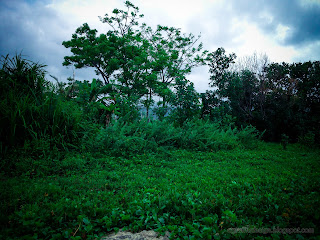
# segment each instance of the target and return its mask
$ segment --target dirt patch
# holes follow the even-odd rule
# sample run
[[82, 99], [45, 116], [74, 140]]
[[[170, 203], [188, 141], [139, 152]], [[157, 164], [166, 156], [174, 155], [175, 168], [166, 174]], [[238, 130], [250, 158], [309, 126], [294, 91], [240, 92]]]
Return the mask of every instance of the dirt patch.
[[152, 230], [147, 231], [145, 230], [139, 233], [134, 233], [123, 231], [120, 230], [118, 233], [114, 233], [110, 235], [104, 237], [100, 240], [169, 240], [169, 233], [166, 233], [165, 236], [159, 236], [158, 238], [158, 233]]

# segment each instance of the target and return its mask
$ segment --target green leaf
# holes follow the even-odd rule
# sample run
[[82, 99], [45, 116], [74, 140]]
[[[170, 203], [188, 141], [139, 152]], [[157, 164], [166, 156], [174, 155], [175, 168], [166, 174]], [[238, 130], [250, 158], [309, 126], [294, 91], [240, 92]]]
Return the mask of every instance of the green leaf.
[[90, 223], [90, 222], [87, 218], [83, 218], [83, 223], [87, 225], [91, 224]]

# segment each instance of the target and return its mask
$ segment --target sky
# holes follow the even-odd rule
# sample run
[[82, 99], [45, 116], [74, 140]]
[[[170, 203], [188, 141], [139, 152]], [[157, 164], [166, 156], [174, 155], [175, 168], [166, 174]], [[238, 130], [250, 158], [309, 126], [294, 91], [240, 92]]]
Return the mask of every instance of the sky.
[[[271, 62], [295, 62], [320, 61], [320, 0], [130, 0], [134, 5], [139, 7], [140, 13], [145, 15], [141, 21], [154, 28], [159, 24], [171, 27], [181, 28], [182, 33], [191, 33], [197, 36], [201, 34], [200, 40], [203, 44], [205, 49], [211, 52], [220, 47], [224, 48], [227, 53], [235, 53], [238, 57], [251, 56], [255, 53], [267, 55]], [[123, 0], [0, 0], [0, 55], [8, 55], [13, 56], [17, 53], [21, 53], [28, 59], [47, 65], [46, 71], [63, 82], [74, 73], [77, 80], [90, 80], [96, 77], [93, 68], [81, 69], [75, 69], [62, 66], [63, 58], [71, 54], [70, 50], [62, 46], [62, 42], [69, 40], [76, 29], [84, 23], [88, 23], [91, 28], [97, 29], [99, 33], [104, 33], [109, 30], [108, 26], [97, 18], [111, 13], [114, 8], [125, 9]], [[207, 67], [201, 67], [193, 70], [187, 78], [193, 82], [197, 91], [202, 92], [208, 89], [209, 75]]]

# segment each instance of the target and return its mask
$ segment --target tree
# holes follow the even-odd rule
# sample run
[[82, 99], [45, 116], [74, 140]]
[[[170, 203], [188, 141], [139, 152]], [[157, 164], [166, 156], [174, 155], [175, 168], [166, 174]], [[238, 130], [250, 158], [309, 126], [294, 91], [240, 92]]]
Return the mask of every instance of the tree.
[[105, 84], [110, 84], [110, 79], [114, 72], [119, 69], [118, 61], [115, 57], [117, 52], [117, 47], [119, 43], [119, 39], [114, 35], [110, 33], [106, 35], [102, 34], [98, 37], [96, 36], [97, 30], [92, 30], [86, 22], [81, 27], [77, 28], [76, 33], [72, 35], [72, 39], [69, 41], [64, 41], [62, 44], [67, 48], [71, 48], [72, 56], [66, 56], [63, 65], [68, 66], [74, 64], [75, 68], [91, 67], [95, 68], [97, 74], [102, 76]]
[[[71, 48], [72, 56], [66, 56], [63, 65], [69, 65], [74, 64], [76, 68], [89, 67], [94, 67], [98, 75], [102, 76], [105, 85], [109, 85], [109, 92], [104, 93], [106, 97], [108, 96], [118, 100], [117, 105], [121, 104], [123, 111], [122, 115], [126, 115], [128, 110], [133, 109], [140, 98], [148, 93], [148, 86], [151, 74], [146, 48], [148, 48], [148, 42], [143, 40], [140, 33], [135, 28], [138, 24], [137, 20], [144, 15], [138, 15], [139, 9], [128, 1], [125, 4], [128, 11], [114, 9], [112, 17], [106, 14], [104, 18], [100, 17], [101, 22], [108, 24], [111, 29], [105, 34], [96, 35], [97, 30], [91, 30], [87, 23], [78, 28], [70, 41], [64, 41], [63, 45], [68, 48]], [[131, 107], [127, 108], [122, 105], [128, 103]]]
[[176, 78], [175, 92], [171, 97], [170, 102], [173, 107], [173, 109], [171, 115], [176, 122], [181, 125], [187, 120], [189, 120], [198, 117], [200, 108], [199, 101], [199, 95], [194, 88], [194, 84], [183, 77], [182, 79], [178, 78], [177, 80]]
[[94, 67], [97, 74], [102, 76], [105, 85], [110, 84], [113, 94], [117, 93], [124, 101], [134, 105], [135, 107], [140, 100], [148, 110], [153, 103], [153, 96], [157, 95], [163, 98], [163, 106], [165, 106], [176, 79], [185, 77], [190, 72], [193, 67], [203, 64], [206, 51], [200, 53], [202, 48], [202, 44], [196, 44], [200, 36], [196, 38], [191, 34], [182, 34], [180, 29], [166, 27], [159, 25], [155, 31], [145, 24], [139, 25], [138, 20], [144, 16], [138, 14], [139, 8], [128, 1], [124, 3], [128, 10], [114, 9], [112, 17], [106, 14], [104, 18], [100, 17], [101, 22], [108, 24], [111, 29], [105, 34], [101, 34], [97, 37], [97, 30], [91, 28], [86, 24], [78, 28], [70, 41], [63, 42], [64, 47], [70, 48], [73, 55], [65, 57], [64, 65], [69, 65], [74, 64], [76, 68], [89, 67]]
[[224, 79], [227, 73], [230, 66], [234, 61], [236, 59], [236, 55], [234, 53], [227, 55], [226, 54], [224, 48], [218, 48], [217, 50], [213, 52], [208, 54], [206, 59], [207, 65], [211, 68], [209, 69], [210, 77], [210, 81], [209, 86], [213, 87], [217, 87], [219, 89], [223, 86], [219, 86], [220, 84], [224, 84]]
[[270, 61], [267, 55], [265, 54], [254, 52], [253, 54], [249, 56], [238, 57], [234, 64], [231, 64], [228, 70], [232, 72], [240, 73], [243, 71], [249, 71], [254, 74], [258, 81], [257, 85], [258, 89], [256, 96], [257, 103], [259, 106], [259, 113], [255, 112], [256, 117], [259, 118], [258, 122], [265, 121], [266, 116], [265, 109], [265, 100], [267, 92], [266, 72], [265, 69], [268, 65]]
[[231, 111], [233, 116], [237, 117], [237, 121], [238, 125], [245, 125], [250, 124], [253, 118], [253, 113], [256, 109], [257, 101], [257, 83], [258, 81], [254, 73], [247, 70], [244, 70], [239, 73], [231, 72], [226, 72], [220, 80], [217, 85], [219, 87], [216, 91], [219, 97], [220, 101], [222, 101], [229, 104]]
[[209, 86], [216, 89], [205, 92], [201, 95], [202, 101], [202, 112], [201, 114], [202, 118], [208, 117], [212, 120], [217, 121], [224, 121], [226, 115], [231, 114], [231, 106], [225, 91], [229, 86], [229, 79], [236, 79], [228, 70], [233, 63], [237, 56], [234, 53], [227, 55], [224, 48], [219, 48], [213, 52], [208, 54], [205, 61], [209, 67], [210, 79]]
[[265, 73], [264, 69], [265, 69], [270, 62], [270, 61], [267, 55], [265, 54], [254, 52], [253, 54], [248, 56], [238, 57], [234, 63], [235, 64], [230, 65], [229, 69], [228, 70], [232, 72], [240, 72], [244, 70], [247, 70], [255, 74], [258, 79], [260, 80], [260, 76], [261, 78]]
[[204, 64], [204, 57], [208, 51], [202, 51], [203, 46], [202, 43], [197, 44], [200, 38], [200, 34], [197, 38], [192, 34], [183, 34], [180, 29], [177, 28], [158, 25], [156, 30], [154, 31], [144, 23], [141, 28], [142, 34], [150, 42], [149, 54], [152, 65], [152, 69], [157, 75], [159, 82], [155, 89], [156, 94], [157, 94], [163, 98], [163, 102], [165, 105], [166, 99], [165, 99], [168, 89], [176, 84], [175, 79], [181, 79], [191, 72], [191, 69], [200, 65]]
[[255, 124], [260, 130], [267, 129], [266, 136], [269, 140], [281, 140], [281, 134], [288, 135], [292, 141], [297, 141], [299, 137], [312, 132], [316, 133], [319, 130], [320, 122], [318, 117], [320, 112], [319, 105], [319, 81], [319, 62], [291, 63], [282, 63], [272, 63], [266, 66], [264, 70], [264, 90], [264, 118], [261, 118], [259, 112], [255, 115]]

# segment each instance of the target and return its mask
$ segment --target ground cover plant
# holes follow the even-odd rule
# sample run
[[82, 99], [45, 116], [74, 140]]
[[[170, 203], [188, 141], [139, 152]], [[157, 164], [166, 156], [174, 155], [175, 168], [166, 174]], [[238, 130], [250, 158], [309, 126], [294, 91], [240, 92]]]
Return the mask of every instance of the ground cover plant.
[[[18, 162], [24, 167], [9, 178], [1, 173], [1, 239], [96, 239], [123, 228], [135, 232], [146, 229], [154, 229], [161, 234], [169, 230], [172, 239], [284, 239], [315, 239], [319, 234], [318, 224], [320, 215], [319, 202], [319, 150], [310, 150], [297, 145], [289, 145], [285, 151], [279, 144], [263, 144], [257, 149], [248, 150], [239, 148], [214, 152], [182, 150], [174, 150], [138, 155], [128, 158], [86, 153], [70, 153], [55, 165], [47, 174], [43, 174], [43, 164], [37, 159], [20, 158]], [[313, 229], [315, 233], [236, 233], [234, 229], [244, 227], [262, 229], [283, 229], [304, 228]]]

